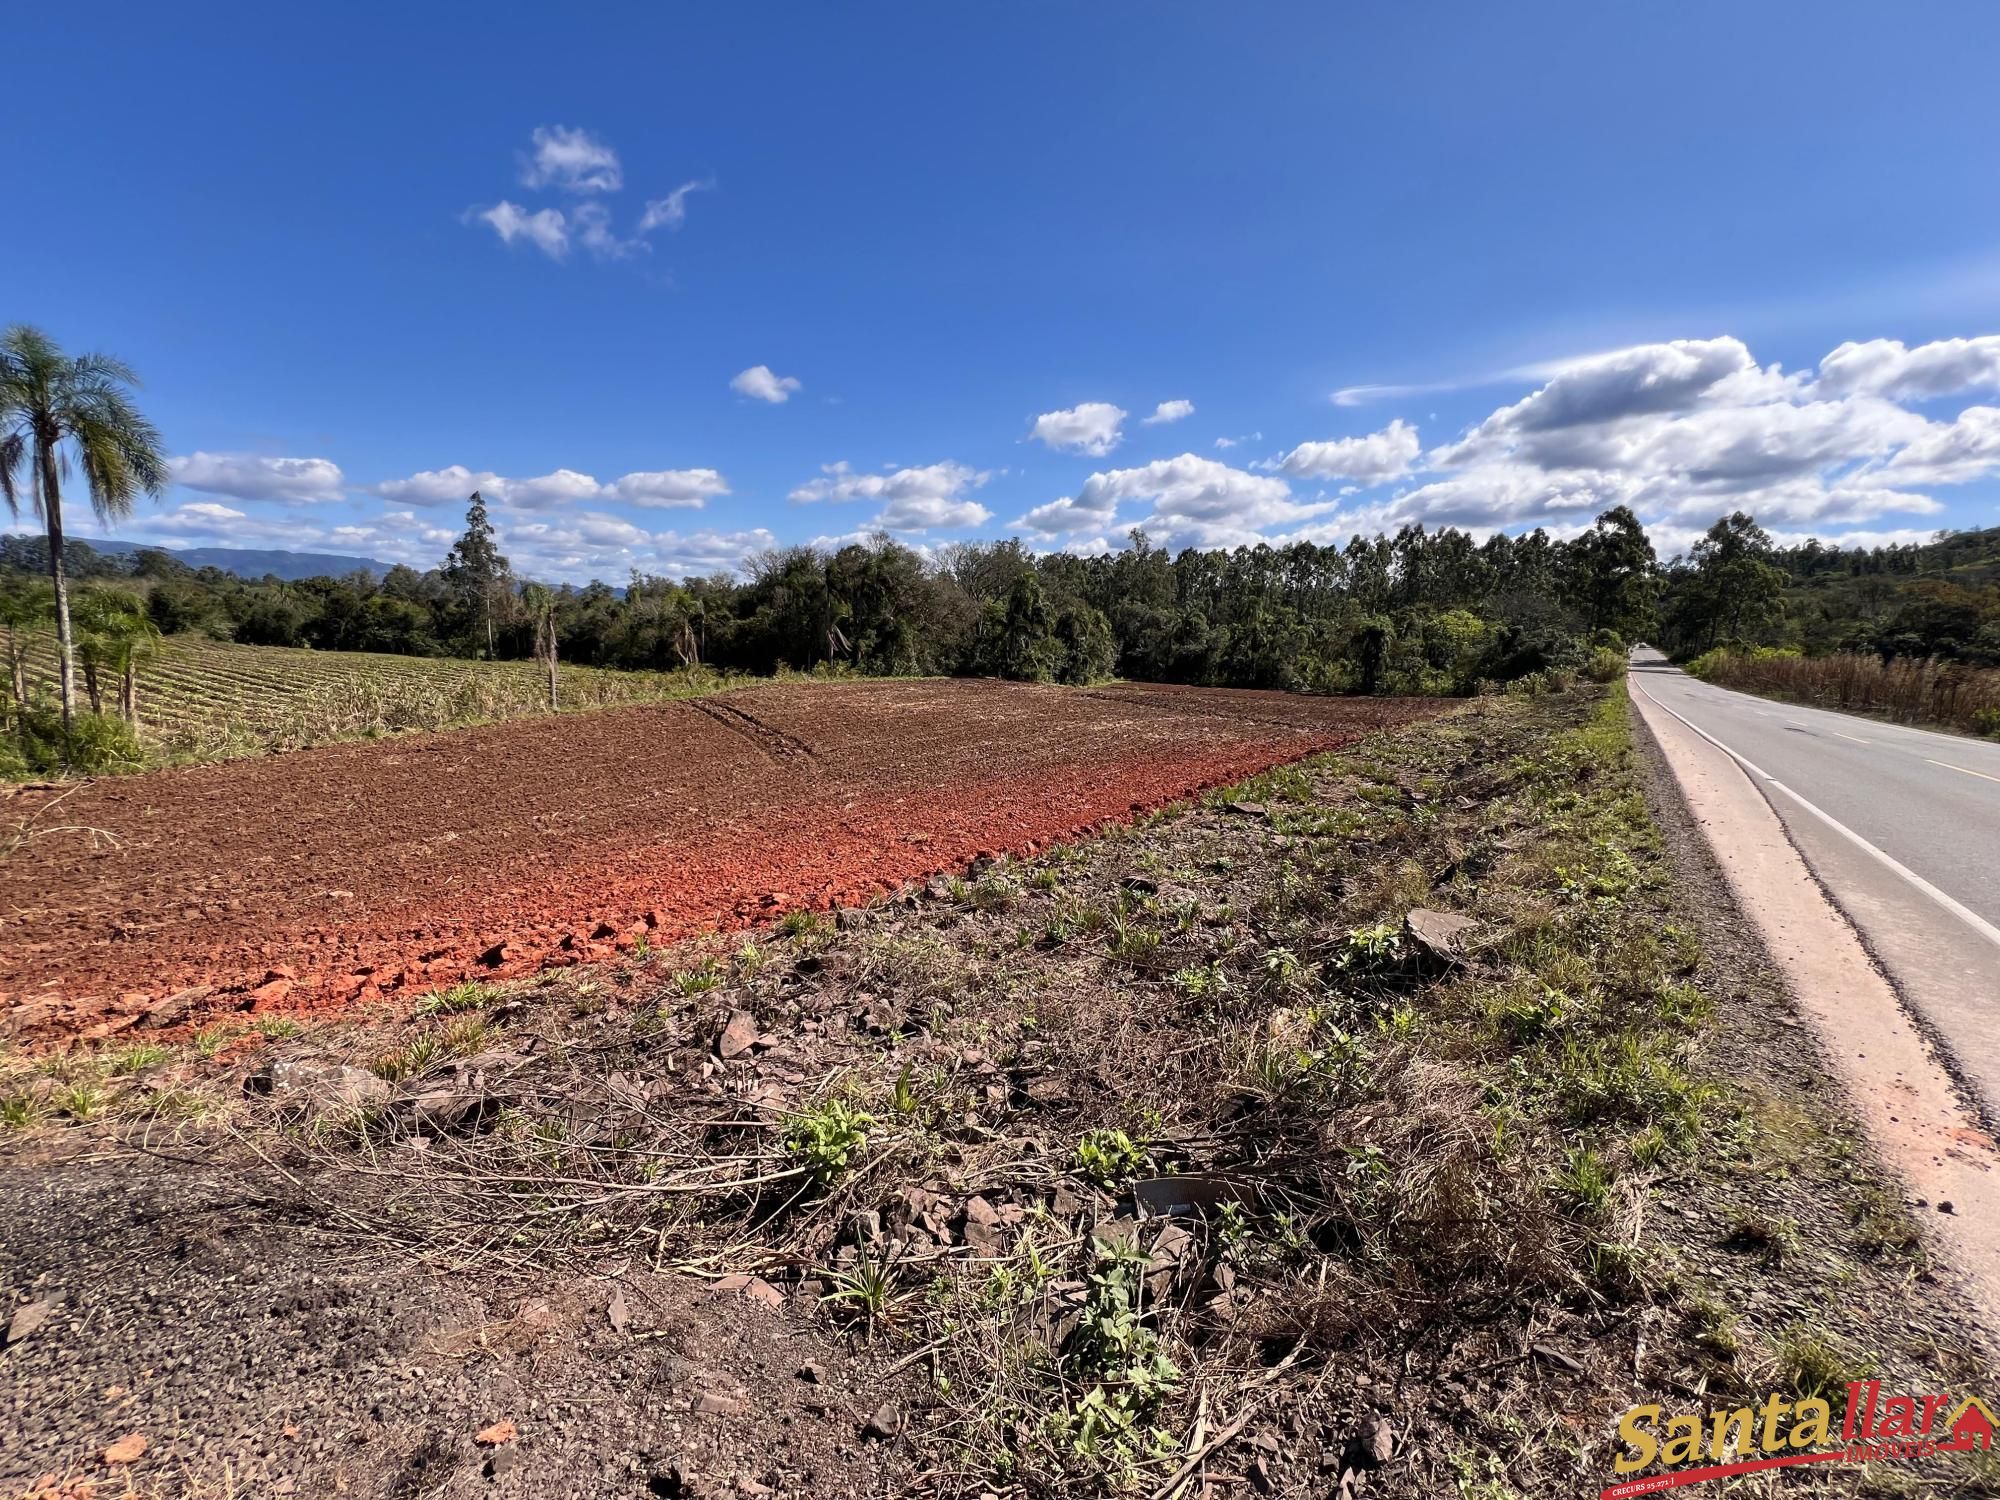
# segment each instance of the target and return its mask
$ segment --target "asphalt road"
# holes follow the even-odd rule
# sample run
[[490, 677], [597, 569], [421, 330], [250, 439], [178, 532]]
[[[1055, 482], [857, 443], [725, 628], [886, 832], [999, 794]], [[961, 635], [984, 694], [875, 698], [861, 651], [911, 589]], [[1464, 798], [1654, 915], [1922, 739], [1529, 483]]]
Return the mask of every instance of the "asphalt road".
[[1705, 684], [1669, 666], [1658, 653], [1644, 648], [1634, 653], [1631, 687], [1730, 752], [1770, 803], [1821, 884], [1853, 924], [1917, 1018], [1945, 1052], [1991, 1124], [2000, 1118], [2000, 745], [1772, 701]]

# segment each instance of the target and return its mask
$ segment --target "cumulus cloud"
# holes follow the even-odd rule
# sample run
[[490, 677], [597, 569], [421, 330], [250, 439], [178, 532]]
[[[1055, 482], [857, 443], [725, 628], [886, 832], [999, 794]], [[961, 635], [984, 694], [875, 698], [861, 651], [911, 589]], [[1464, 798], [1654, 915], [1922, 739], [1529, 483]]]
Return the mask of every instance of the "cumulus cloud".
[[1926, 345], [1902, 359], [1895, 348], [1830, 356], [1818, 380], [1758, 365], [1742, 341], [1726, 337], [1646, 345], [1563, 363], [1531, 394], [1494, 412], [1458, 439], [1421, 456], [1424, 482], [1391, 498], [1382, 511], [1388, 525], [1411, 521], [1479, 527], [1555, 523], [1613, 504], [1629, 504], [1644, 520], [1690, 523], [1741, 507], [1777, 523], [1832, 525], [1869, 521], [1893, 514], [1931, 514], [1942, 508], [1921, 486], [1965, 482], [2000, 468], [2000, 424], [1977, 406], [1950, 423], [1933, 422], [1878, 393], [1967, 379], [1977, 367], [1975, 340], [1934, 357]]
[[643, 508], [701, 508], [709, 498], [731, 493], [720, 472], [709, 468], [633, 472], [604, 485], [591, 476], [565, 467], [535, 478], [510, 478], [491, 471], [473, 471], [459, 464], [377, 484], [374, 490], [388, 501], [415, 506], [457, 505], [466, 501], [475, 490], [490, 501], [520, 510], [535, 510], [593, 501], [621, 503]]
[[777, 375], [766, 365], [759, 364], [739, 372], [729, 383], [731, 388], [743, 396], [773, 404], [783, 404], [794, 393], [802, 389], [802, 383], [795, 377]]
[[868, 501], [884, 505], [866, 529], [916, 533], [932, 529], [959, 529], [985, 524], [993, 513], [967, 496], [965, 491], [983, 486], [992, 476], [990, 471], [976, 471], [965, 465], [946, 461], [922, 467], [903, 468], [887, 474], [857, 473], [844, 461], [823, 466], [822, 476], [793, 489], [789, 498], [798, 503]]
[[650, 249], [642, 240], [620, 238], [613, 229], [610, 213], [602, 203], [586, 202], [577, 205], [572, 211], [570, 225], [578, 242], [599, 259], [616, 259], [625, 257], [637, 251]]
[[340, 467], [326, 458], [294, 458], [198, 451], [169, 461], [175, 482], [189, 489], [241, 499], [309, 502], [341, 499], [346, 485]]
[[1406, 475], [1421, 451], [1417, 430], [1399, 418], [1394, 420], [1385, 429], [1363, 436], [1300, 444], [1282, 457], [1275, 467], [1289, 476], [1310, 479], [1348, 479], [1364, 486], [1385, 482]]
[[1158, 538], [1181, 545], [1226, 546], [1255, 542], [1267, 528], [1301, 523], [1336, 508], [1330, 503], [1300, 503], [1284, 479], [1254, 474], [1196, 454], [1186, 453], [1139, 467], [1092, 473], [1076, 494], [1031, 510], [1016, 524], [1045, 536], [1096, 534], [1110, 529], [1122, 506], [1151, 506], [1146, 515], [1127, 519]]
[[1112, 403], [1090, 402], [1069, 409], [1046, 413], [1037, 417], [1029, 435], [1056, 450], [1102, 457], [1113, 450], [1122, 439], [1121, 426], [1128, 413]]
[[711, 178], [683, 183], [662, 198], [646, 202], [637, 231], [643, 235], [659, 228], [676, 230], [686, 221], [686, 198], [693, 192], [711, 190], [715, 187], [715, 181]]
[[1817, 389], [1827, 396], [1870, 394], [1900, 401], [1925, 400], [1971, 389], [2000, 389], [2000, 334], [1935, 341], [1911, 349], [1895, 339], [1843, 343], [1820, 362]]
[[1183, 399], [1172, 399], [1158, 403], [1152, 415], [1142, 419], [1142, 425], [1154, 425], [1167, 424], [1179, 421], [1193, 414], [1195, 407], [1191, 400]]
[[518, 239], [538, 248], [551, 259], [563, 260], [569, 251], [569, 226], [560, 210], [546, 208], [532, 213], [512, 202], [504, 200], [492, 207], [476, 213], [474, 217], [490, 226], [505, 244], [512, 246]]
[[531, 151], [522, 157], [520, 181], [529, 188], [551, 187], [574, 193], [616, 192], [623, 184], [622, 168], [616, 151], [584, 128], [556, 125], [538, 127], [531, 133]]

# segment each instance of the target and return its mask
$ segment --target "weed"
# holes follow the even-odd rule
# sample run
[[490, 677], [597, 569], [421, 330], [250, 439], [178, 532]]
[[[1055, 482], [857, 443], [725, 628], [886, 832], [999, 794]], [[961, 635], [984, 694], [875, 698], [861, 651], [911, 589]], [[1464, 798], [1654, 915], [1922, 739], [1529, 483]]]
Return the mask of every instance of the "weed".
[[495, 998], [498, 991], [490, 985], [467, 980], [444, 989], [431, 991], [419, 1001], [413, 1013], [418, 1016], [452, 1015], [483, 1008]]
[[268, 1040], [284, 1040], [301, 1034], [304, 1029], [303, 1024], [288, 1016], [266, 1015], [257, 1018], [254, 1024], [257, 1031]]
[[712, 957], [705, 957], [696, 965], [675, 975], [673, 981], [676, 991], [683, 996], [691, 997], [715, 989], [723, 983], [724, 976], [717, 961]]
[[487, 1039], [489, 1030], [486, 1018], [478, 1015], [460, 1016], [446, 1025], [439, 1034], [439, 1044], [444, 1051], [458, 1055], [466, 1055], [478, 1052]]
[[1555, 1190], [1574, 1212], [1591, 1217], [1601, 1214], [1609, 1200], [1612, 1179], [1609, 1170], [1601, 1158], [1588, 1146], [1579, 1146], [1568, 1150], [1564, 1163], [1552, 1179]]
[[50, 1098], [55, 1111], [78, 1123], [87, 1123], [100, 1117], [109, 1106], [111, 1095], [101, 1085], [86, 1081], [80, 1081], [58, 1089]]
[[171, 1054], [166, 1047], [148, 1043], [137, 1043], [103, 1055], [104, 1070], [109, 1076], [120, 1077], [143, 1071], [167, 1060]]
[[1831, 1398], [1848, 1384], [1868, 1377], [1875, 1367], [1875, 1360], [1838, 1340], [1825, 1331], [1795, 1325], [1778, 1335], [1773, 1351], [1783, 1380], [1797, 1396]]
[[813, 1108], [792, 1117], [785, 1147], [821, 1188], [832, 1184], [847, 1170], [852, 1156], [866, 1148], [869, 1130], [876, 1124], [874, 1117], [856, 1108], [848, 1099], [835, 1097], [823, 1101]]
[[1082, 1175], [1101, 1186], [1110, 1187], [1131, 1176], [1145, 1164], [1146, 1151], [1122, 1129], [1095, 1129], [1083, 1136], [1078, 1145], [1076, 1154], [1077, 1166]]
[[438, 1058], [441, 1050], [439, 1037], [432, 1035], [424, 1035], [414, 1039], [401, 1049], [379, 1056], [367, 1064], [369, 1070], [389, 1083], [397, 1083], [413, 1077], [421, 1076]]
[[789, 912], [780, 920], [776, 930], [780, 936], [794, 938], [809, 938], [821, 936], [829, 931], [829, 927], [823, 915], [815, 911], [801, 909]]
[[42, 1098], [32, 1091], [20, 1090], [0, 1097], [0, 1127], [11, 1129], [25, 1129], [39, 1123], [46, 1113], [46, 1106]]
[[823, 1295], [822, 1302], [844, 1308], [863, 1319], [871, 1333], [877, 1323], [886, 1318], [897, 1300], [894, 1267], [889, 1257], [873, 1258], [865, 1250], [851, 1269], [834, 1271], [829, 1275], [835, 1289]]
[[228, 1028], [219, 1025], [204, 1029], [196, 1034], [193, 1045], [197, 1056], [205, 1060], [211, 1060], [219, 1055], [232, 1038], [233, 1032]]

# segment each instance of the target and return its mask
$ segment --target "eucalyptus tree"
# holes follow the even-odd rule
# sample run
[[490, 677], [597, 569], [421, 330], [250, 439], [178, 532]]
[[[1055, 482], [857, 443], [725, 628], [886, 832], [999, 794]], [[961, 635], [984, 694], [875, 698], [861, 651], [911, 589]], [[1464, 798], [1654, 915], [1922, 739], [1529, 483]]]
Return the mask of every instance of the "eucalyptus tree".
[[139, 493], [162, 494], [170, 474], [157, 429], [139, 412], [128, 391], [139, 383], [129, 364], [106, 354], [66, 355], [46, 334], [25, 325], [14, 325], [0, 336], [0, 495], [17, 517], [25, 494], [46, 532], [58, 651], [59, 689], [65, 733], [74, 717], [75, 665], [67, 581], [63, 561], [62, 486], [74, 471], [82, 477], [93, 512], [105, 524], [129, 516]]

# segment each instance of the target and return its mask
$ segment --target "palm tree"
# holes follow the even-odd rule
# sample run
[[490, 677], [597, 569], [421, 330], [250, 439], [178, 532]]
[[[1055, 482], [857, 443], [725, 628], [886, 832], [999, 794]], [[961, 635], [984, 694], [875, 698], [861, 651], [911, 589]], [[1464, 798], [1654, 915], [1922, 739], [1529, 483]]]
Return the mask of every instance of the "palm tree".
[[85, 670], [87, 694], [94, 714], [103, 712], [99, 671], [106, 668], [118, 678], [120, 718], [137, 729], [137, 666], [155, 657], [160, 634], [139, 598], [122, 589], [105, 587], [87, 590], [78, 601], [75, 613], [78, 630], [77, 651]]
[[558, 647], [556, 617], [557, 599], [553, 591], [540, 583], [529, 583], [522, 588], [521, 602], [533, 625], [533, 651], [536, 659], [546, 664], [549, 676], [550, 712], [559, 710], [558, 687]]
[[0, 491], [13, 515], [19, 516], [24, 470], [36, 514], [46, 528], [58, 647], [61, 708], [66, 733], [74, 714], [75, 672], [67, 583], [63, 568], [61, 488], [74, 463], [81, 471], [95, 516], [105, 524], [129, 515], [138, 493], [162, 494], [170, 475], [158, 431], [139, 412], [126, 391], [139, 382], [129, 366], [114, 357], [96, 354], [68, 357], [45, 333], [17, 324], [0, 336]]

